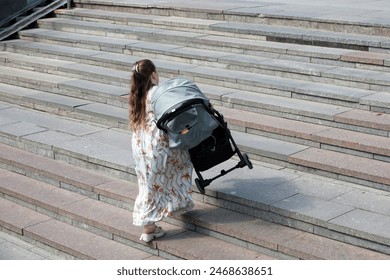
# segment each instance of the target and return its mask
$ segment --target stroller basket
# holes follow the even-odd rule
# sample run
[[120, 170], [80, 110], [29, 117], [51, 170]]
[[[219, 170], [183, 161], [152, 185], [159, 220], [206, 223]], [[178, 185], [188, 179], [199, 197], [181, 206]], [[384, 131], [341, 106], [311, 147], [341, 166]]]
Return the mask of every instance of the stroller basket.
[[[152, 97], [152, 104], [155, 114], [157, 127], [168, 134], [170, 147], [189, 151], [194, 168], [198, 178], [195, 179], [196, 185], [201, 193], [205, 193], [205, 187], [218, 178], [237, 168], [241, 168], [247, 166], [252, 170], [252, 165], [247, 155], [240, 152], [232, 136], [222, 115], [212, 107], [208, 100], [194, 83], [183, 78], [174, 78], [166, 81], [158, 87]], [[239, 163], [228, 170], [222, 170], [220, 174], [210, 179], [204, 180], [200, 172], [205, 171], [229, 159], [236, 154], [240, 159]]]

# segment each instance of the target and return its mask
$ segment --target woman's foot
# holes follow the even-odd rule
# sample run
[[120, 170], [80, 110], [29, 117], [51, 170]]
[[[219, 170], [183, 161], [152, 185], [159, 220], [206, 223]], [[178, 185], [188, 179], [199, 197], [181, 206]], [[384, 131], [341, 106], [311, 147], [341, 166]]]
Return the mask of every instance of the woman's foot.
[[144, 233], [140, 236], [140, 240], [145, 242], [149, 242], [156, 238], [161, 237], [164, 235], [165, 235], [165, 231], [160, 227], [159, 227], [154, 224], [153, 225], [149, 225], [144, 227]]

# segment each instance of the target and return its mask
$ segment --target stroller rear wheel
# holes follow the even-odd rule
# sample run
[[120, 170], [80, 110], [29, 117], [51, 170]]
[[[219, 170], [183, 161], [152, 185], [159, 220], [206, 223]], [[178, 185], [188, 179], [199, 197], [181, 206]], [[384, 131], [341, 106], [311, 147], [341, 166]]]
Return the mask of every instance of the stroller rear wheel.
[[210, 184], [210, 180], [201, 180], [198, 178], [196, 178], [195, 181], [195, 183], [197, 187], [201, 194], [205, 194], [205, 187], [209, 185]]

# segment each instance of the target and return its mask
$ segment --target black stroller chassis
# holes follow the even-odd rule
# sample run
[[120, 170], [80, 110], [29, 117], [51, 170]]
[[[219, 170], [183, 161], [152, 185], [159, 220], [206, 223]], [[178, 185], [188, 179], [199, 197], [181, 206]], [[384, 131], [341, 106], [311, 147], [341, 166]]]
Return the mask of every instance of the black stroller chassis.
[[[225, 121], [223, 115], [213, 108], [209, 106], [208, 111], [215, 117], [219, 124], [219, 126], [214, 130], [212, 135], [197, 146], [189, 150], [194, 168], [198, 178], [195, 179], [195, 183], [200, 193], [205, 194], [205, 187], [209, 185], [214, 180], [238, 168], [242, 168], [246, 166], [250, 169], [254, 168], [246, 153], [242, 153], [237, 146]], [[231, 158], [236, 154], [240, 161], [234, 166], [227, 170], [221, 170], [219, 174], [209, 179], [204, 179], [201, 172], [209, 169]]]

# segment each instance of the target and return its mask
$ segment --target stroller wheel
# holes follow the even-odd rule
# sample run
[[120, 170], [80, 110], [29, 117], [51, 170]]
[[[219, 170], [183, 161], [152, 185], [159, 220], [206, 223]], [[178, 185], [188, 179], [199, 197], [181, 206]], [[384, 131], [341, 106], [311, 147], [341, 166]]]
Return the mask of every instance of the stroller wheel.
[[248, 155], [245, 153], [243, 155], [242, 153], [244, 163], [246, 164], [244, 165], [247, 165], [249, 169], [253, 169], [253, 166], [250, 160], [249, 159]]
[[197, 178], [195, 179], [195, 183], [197, 187], [201, 194], [205, 194], [205, 187], [210, 184], [209, 183], [208, 180], [202, 180], [202, 181]]

